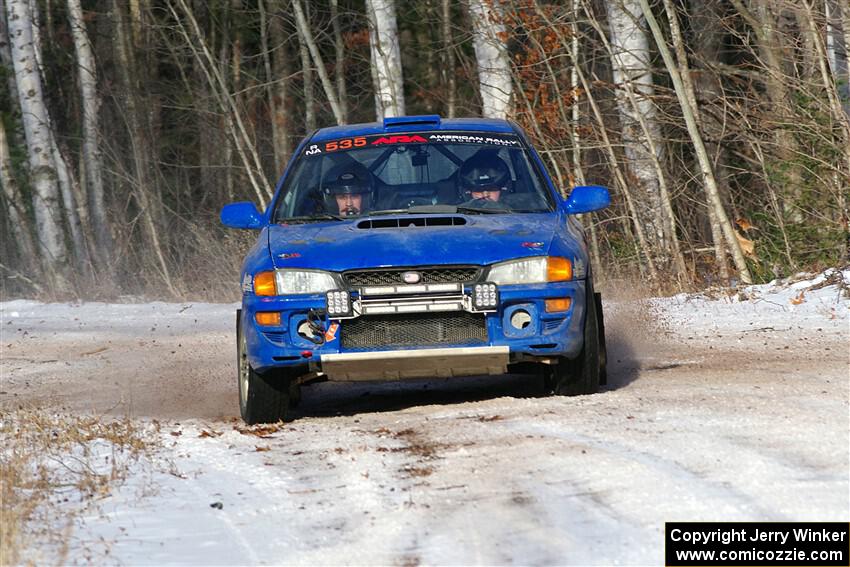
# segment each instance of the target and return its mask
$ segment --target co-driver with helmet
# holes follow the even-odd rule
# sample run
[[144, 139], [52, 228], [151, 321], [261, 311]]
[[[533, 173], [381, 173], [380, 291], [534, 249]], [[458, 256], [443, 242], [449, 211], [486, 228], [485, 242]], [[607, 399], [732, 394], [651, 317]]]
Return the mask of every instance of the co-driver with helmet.
[[479, 151], [463, 163], [458, 174], [458, 184], [460, 191], [460, 196], [463, 206], [491, 208], [510, 208], [505, 204], [500, 202], [504, 193], [511, 191], [513, 183], [509, 167], [494, 151]]

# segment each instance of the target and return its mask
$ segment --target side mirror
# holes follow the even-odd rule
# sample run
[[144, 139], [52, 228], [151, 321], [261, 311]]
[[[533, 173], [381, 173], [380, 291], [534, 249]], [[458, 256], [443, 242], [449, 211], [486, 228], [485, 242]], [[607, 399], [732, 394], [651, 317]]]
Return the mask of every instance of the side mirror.
[[230, 204], [224, 206], [221, 212], [220, 217], [221, 222], [227, 227], [241, 229], [260, 229], [263, 225], [263, 216], [258, 210], [255, 204], [251, 202], [239, 202]]
[[585, 213], [602, 209], [606, 207], [610, 204], [610, 196], [607, 188], [600, 186], [576, 186], [572, 190], [568, 198], [564, 200], [564, 208], [568, 214], [578, 214]]

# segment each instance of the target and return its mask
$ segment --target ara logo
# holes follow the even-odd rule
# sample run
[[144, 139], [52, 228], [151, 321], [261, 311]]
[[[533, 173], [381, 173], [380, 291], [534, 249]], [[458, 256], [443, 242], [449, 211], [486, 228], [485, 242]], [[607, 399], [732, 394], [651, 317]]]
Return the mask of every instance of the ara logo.
[[305, 151], [305, 155], [313, 155], [322, 153], [321, 149], [319, 149], [318, 145], [313, 144]]
[[413, 271], [403, 272], [402, 277], [403, 281], [408, 284], [418, 284], [421, 280], [421, 274], [417, 272]]
[[381, 137], [371, 142], [371, 145], [395, 144], [404, 143], [427, 143], [427, 141], [422, 137], [418, 135], [395, 135], [391, 136]]

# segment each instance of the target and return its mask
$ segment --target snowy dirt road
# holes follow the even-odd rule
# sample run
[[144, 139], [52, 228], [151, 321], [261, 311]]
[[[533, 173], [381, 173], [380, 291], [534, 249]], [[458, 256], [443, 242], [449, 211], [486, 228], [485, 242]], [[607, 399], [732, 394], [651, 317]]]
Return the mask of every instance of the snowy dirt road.
[[791, 289], [735, 303], [684, 299], [607, 305], [610, 383], [599, 395], [571, 398], [543, 397], [538, 377], [513, 376], [375, 384], [320, 384], [306, 388], [294, 422], [273, 427], [248, 429], [238, 422], [232, 329], [234, 306], [176, 304], [56, 306], [7, 301], [3, 306], [1, 410], [34, 405], [160, 421], [163, 446], [153, 458], [137, 465], [137, 475], [83, 513], [71, 541], [68, 562], [104, 561], [127, 564], [663, 564], [663, 522], [678, 520], [847, 520], [850, 515], [848, 404], [848, 304], [827, 287], [804, 296]]

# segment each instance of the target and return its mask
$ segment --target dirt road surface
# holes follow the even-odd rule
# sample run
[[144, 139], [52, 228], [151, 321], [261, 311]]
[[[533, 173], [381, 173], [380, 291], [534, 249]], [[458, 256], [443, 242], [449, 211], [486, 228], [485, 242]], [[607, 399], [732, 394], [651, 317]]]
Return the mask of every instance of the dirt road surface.
[[664, 521], [847, 520], [850, 515], [848, 404], [848, 331], [846, 322], [819, 327], [744, 321], [731, 325], [670, 323], [645, 304], [621, 303], [608, 305], [609, 383], [599, 395], [570, 398], [542, 396], [540, 378], [520, 375], [378, 384], [323, 383], [306, 388], [293, 422], [265, 431], [249, 431], [238, 422], [232, 306], [167, 305], [113, 306], [94, 316], [85, 308], [17, 317], [8, 305], [3, 323], [0, 410], [38, 406], [163, 422], [163, 467], [144, 469], [145, 482], [129, 483], [87, 513], [78, 527], [68, 560], [79, 561], [100, 540], [111, 561], [120, 563], [465, 564], [662, 564]]

